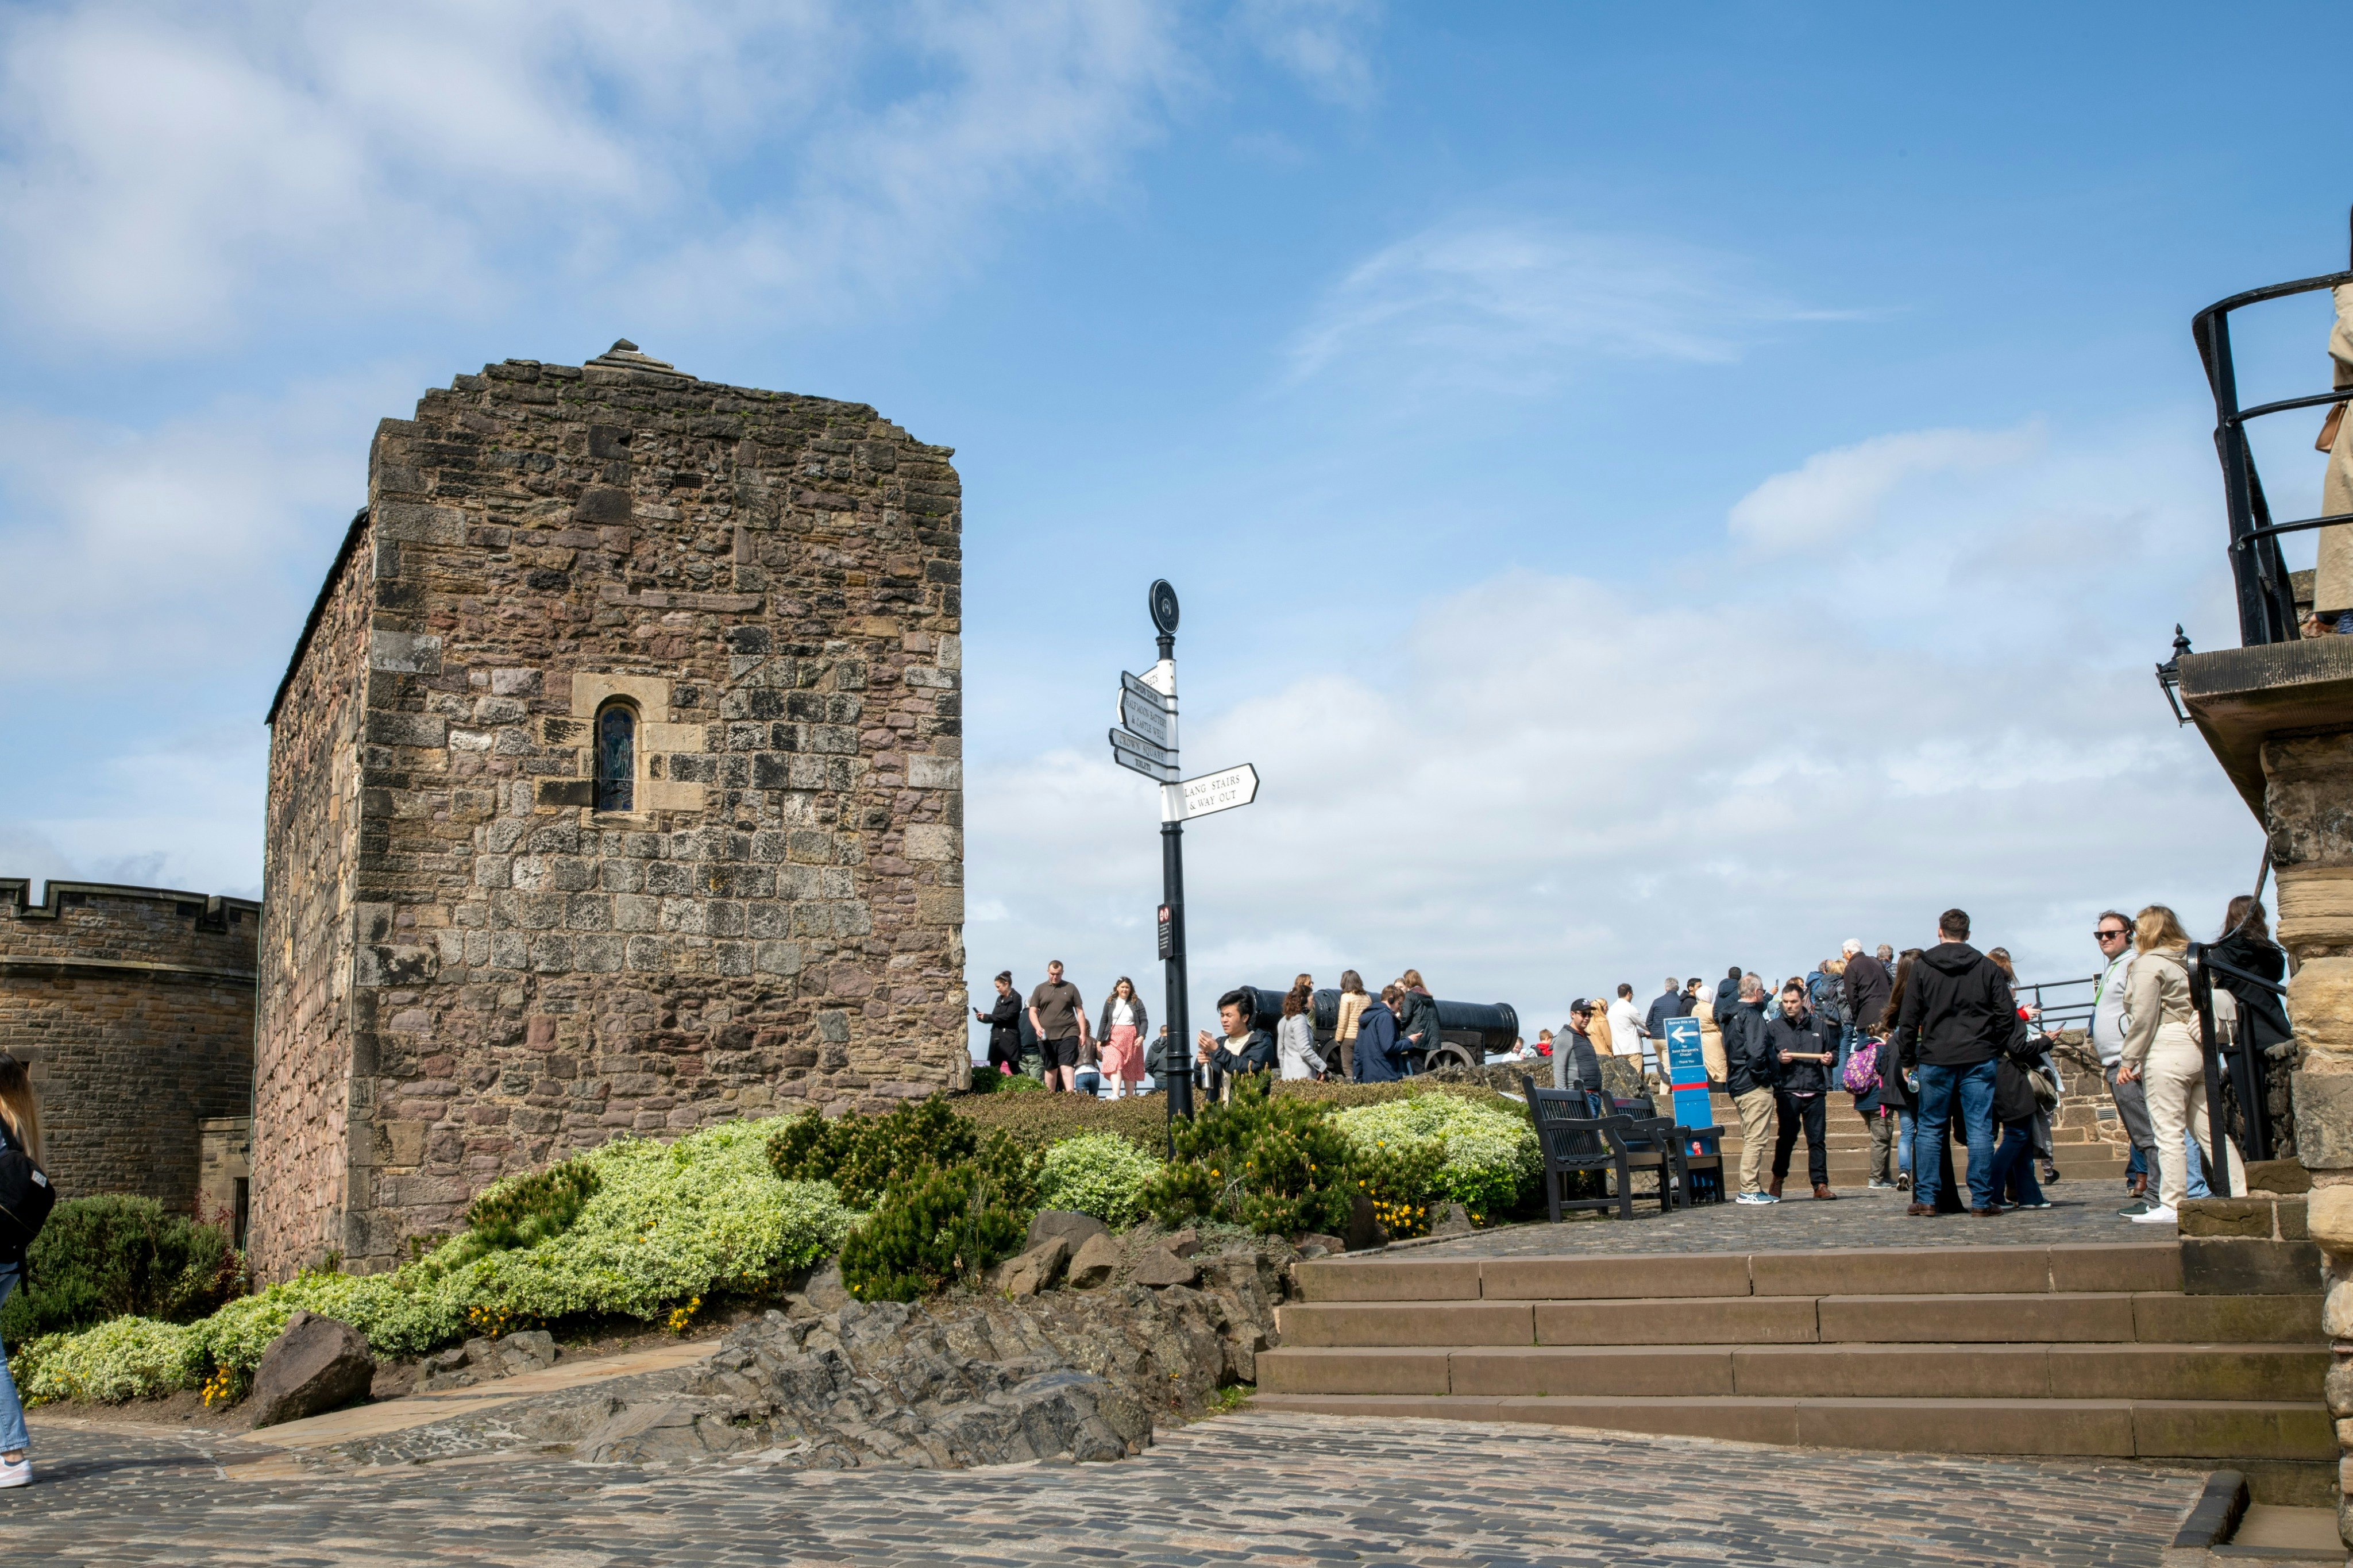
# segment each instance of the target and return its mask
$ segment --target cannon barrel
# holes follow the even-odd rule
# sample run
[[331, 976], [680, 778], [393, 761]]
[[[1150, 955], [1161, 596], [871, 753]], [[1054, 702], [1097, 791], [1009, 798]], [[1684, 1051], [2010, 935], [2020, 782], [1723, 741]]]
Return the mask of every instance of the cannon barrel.
[[[1437, 999], [1442, 1054], [1451, 1055], [1459, 1065], [1479, 1066], [1488, 1052], [1501, 1053], [1512, 1049], [1520, 1034], [1515, 1010], [1508, 1004], [1481, 1004]], [[1314, 992], [1314, 1021], [1319, 1044], [1331, 1046], [1336, 1028], [1339, 990], [1326, 987]], [[1281, 1020], [1284, 991], [1247, 985], [1254, 1002], [1253, 1025], [1271, 1032]]]

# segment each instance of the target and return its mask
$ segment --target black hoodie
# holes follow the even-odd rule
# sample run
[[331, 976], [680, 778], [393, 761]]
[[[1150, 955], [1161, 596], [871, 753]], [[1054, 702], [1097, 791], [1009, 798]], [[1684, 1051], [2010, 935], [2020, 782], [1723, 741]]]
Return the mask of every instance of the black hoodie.
[[1945, 942], [1922, 952], [1912, 973], [1896, 1025], [1897, 1037], [1912, 1036], [1898, 1056], [1927, 1065], [1966, 1068], [2000, 1055], [2015, 1032], [2018, 1021], [2011, 984], [1999, 967], [1966, 942]]

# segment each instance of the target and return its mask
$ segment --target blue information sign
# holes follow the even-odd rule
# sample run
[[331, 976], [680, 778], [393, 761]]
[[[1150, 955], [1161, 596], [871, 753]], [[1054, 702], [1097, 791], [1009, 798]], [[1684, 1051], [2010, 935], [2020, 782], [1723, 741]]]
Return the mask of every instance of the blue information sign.
[[1696, 1017], [1683, 1016], [1665, 1020], [1667, 1077], [1672, 1092], [1673, 1119], [1678, 1126], [1697, 1129], [1714, 1126], [1700, 1025]]

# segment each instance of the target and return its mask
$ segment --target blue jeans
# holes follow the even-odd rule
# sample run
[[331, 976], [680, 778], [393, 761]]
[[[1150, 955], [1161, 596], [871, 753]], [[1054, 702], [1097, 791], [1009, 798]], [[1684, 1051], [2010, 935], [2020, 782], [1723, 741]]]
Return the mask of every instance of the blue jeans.
[[1957, 1107], [1967, 1135], [1968, 1181], [1972, 1208], [1991, 1209], [1997, 1201], [1992, 1172], [1998, 1131], [1992, 1111], [1999, 1064], [1991, 1059], [1965, 1068], [1922, 1064], [1919, 1068], [1920, 1092], [1914, 1167], [1914, 1202], [1934, 1206], [1942, 1179], [1941, 1149]]
[[2031, 1125], [2028, 1121], [2005, 1124], [2001, 1142], [1995, 1155], [1994, 1189], [1998, 1197], [2007, 1198], [2014, 1181], [2018, 1189], [2015, 1202], [2039, 1204], [2044, 1200], [2034, 1170]]
[[2204, 1152], [2200, 1147], [2194, 1131], [2185, 1129], [2184, 1136], [2187, 1156], [2186, 1177], [2186, 1195], [2190, 1198], [2204, 1198], [2211, 1195], [2204, 1174], [2203, 1161]]
[[[21, 1402], [7, 1369], [5, 1346], [0, 1344], [0, 1454], [16, 1453], [27, 1449], [29, 1445]], [[21, 1266], [12, 1264], [0, 1268], [0, 1306], [4, 1304], [22, 1279]]]
[[1907, 1174], [1913, 1170], [1913, 1146], [1915, 1121], [1914, 1111], [1899, 1108], [1896, 1112], [1899, 1124], [1897, 1142], [1897, 1166], [1899, 1173]]

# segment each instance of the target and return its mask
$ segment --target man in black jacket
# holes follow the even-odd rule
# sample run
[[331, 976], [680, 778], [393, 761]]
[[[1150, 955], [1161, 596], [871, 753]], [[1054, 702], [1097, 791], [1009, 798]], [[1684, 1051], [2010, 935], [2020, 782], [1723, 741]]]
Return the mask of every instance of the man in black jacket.
[[1763, 1181], [1767, 1139], [1772, 1133], [1776, 1106], [1773, 1071], [1767, 1053], [1762, 982], [1752, 973], [1740, 982], [1734, 1000], [1717, 1010], [1717, 1022], [1723, 1039], [1726, 1061], [1726, 1086], [1742, 1124], [1739, 1205], [1763, 1205], [1778, 1201], [1764, 1190]]
[[1223, 1039], [1214, 1038], [1207, 1030], [1198, 1031], [1196, 1054], [1198, 1060], [1228, 1077], [1225, 1090], [1229, 1099], [1232, 1075], [1270, 1071], [1274, 1062], [1275, 1044], [1270, 1033], [1253, 1026], [1256, 998], [1249, 989], [1238, 987], [1220, 997], [1219, 1006]]
[[1784, 984], [1777, 1012], [1766, 1024], [1766, 1050], [1777, 1076], [1775, 1091], [1778, 1128], [1770, 1194], [1778, 1199], [1789, 1167], [1795, 1140], [1801, 1127], [1807, 1139], [1812, 1194], [1816, 1200], [1831, 1200], [1837, 1196], [1829, 1187], [1826, 1140], [1826, 1100], [1831, 1084], [1830, 1070], [1838, 1055], [1838, 1026], [1823, 1022], [1809, 1006], [1807, 984], [1794, 979]]
[[1966, 911], [1953, 908], [1938, 918], [1939, 944], [1922, 952], [1906, 987], [1893, 1042], [1898, 1061], [1916, 1061], [1919, 1083], [1911, 1215], [1934, 1215], [1941, 1177], [1939, 1154], [1951, 1121], [1957, 1112], [1966, 1131], [1971, 1215], [1989, 1218], [2000, 1213], [1992, 1180], [1993, 1156], [2000, 1130], [1992, 1113], [1999, 1059], [2019, 1025], [2011, 985], [2000, 969], [1968, 943], [1971, 925]]
[[1846, 1006], [1854, 1037], [1879, 1037], [1881, 1022], [1892, 990], [1892, 977], [1887, 967], [1876, 958], [1863, 952], [1859, 940], [1849, 939], [1844, 945], [1846, 963], [1843, 982]]
[[1554, 1039], [1554, 1088], [1575, 1089], [1589, 1093], [1601, 1093], [1603, 1086], [1598, 1054], [1587, 1033], [1593, 1004], [1580, 996], [1571, 1003], [1569, 1027]]

